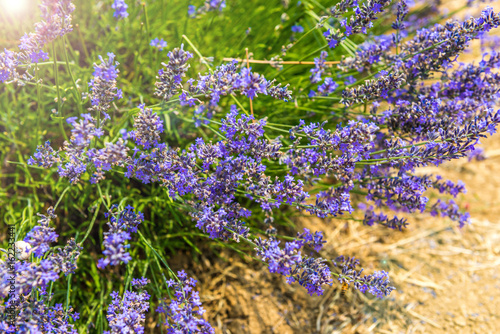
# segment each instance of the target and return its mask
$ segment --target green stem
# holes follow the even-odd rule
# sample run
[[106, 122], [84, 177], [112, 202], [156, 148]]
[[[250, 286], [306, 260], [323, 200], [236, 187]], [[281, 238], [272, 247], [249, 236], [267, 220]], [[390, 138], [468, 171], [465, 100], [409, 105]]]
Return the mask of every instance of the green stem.
[[[102, 192], [102, 190], [99, 183], [97, 183], [98, 190], [100, 195], [101, 200], [105, 207], [106, 207], [107, 211], [110, 211], [109, 204], [104, 201], [104, 196]], [[109, 199], [107, 198], [106, 198], [107, 200]]]
[[[149, 23], [147, 11], [145, 2], [142, 3], [142, 4], [145, 16], [146, 26], [147, 43], [149, 46], [149, 42], [151, 38], [150, 32], [150, 28]], [[152, 49], [150, 46], [148, 49], [149, 53], [150, 63], [151, 69], [153, 66], [153, 56]]]
[[140, 231], [137, 231], [137, 232], [143, 241], [153, 252], [153, 253], [157, 259], [161, 260], [161, 261], [170, 273], [176, 280], [180, 282], [179, 278], [177, 276], [172, 270], [169, 266], [167, 262], [152, 246]]
[[59, 198], [54, 207], [54, 211], [55, 211], [57, 207], [66, 193], [70, 188], [72, 186], [67, 186], [62, 193]]
[[54, 60], [53, 62], [54, 66], [54, 71], [56, 88], [57, 94], [57, 113], [58, 117], [59, 127], [66, 141], [68, 138], [64, 130], [63, 123], [62, 121], [63, 117], [61, 103], [61, 97], [59, 83], [59, 78], [57, 64], [56, 50], [55, 46], [55, 42], [53, 42], [52, 45], [53, 56]]
[[66, 300], [65, 314], [66, 316], [69, 310], [69, 302], [70, 296], [71, 280], [72, 274], [69, 274], [67, 279], [68, 281], [67, 291]]
[[66, 65], [71, 78], [72, 83], [75, 90], [75, 95], [79, 110], [79, 113], [82, 114], [83, 112], [81, 94], [76, 83], [76, 81], [70, 67], [69, 59], [67, 51], [66, 43], [67, 41], [67, 37], [65, 36], [63, 42], [64, 40], [64, 52]]
[[41, 114], [42, 110], [41, 105], [41, 95], [39, 79], [40, 74], [39, 73], [39, 69], [38, 64], [36, 64], [35, 75], [36, 73], [36, 78], [37, 98], [37, 119], [35, 136], [37, 146], [39, 145], [40, 133], [39, 135], [40, 128], [40, 124], [42, 116]]
[[83, 243], [86, 239], [90, 233], [95, 222], [100, 208], [101, 203], [100, 201], [97, 205], [97, 207], [95, 210], [94, 215], [92, 219], [89, 227], [84, 237], [80, 242], [80, 244], [84, 244]]

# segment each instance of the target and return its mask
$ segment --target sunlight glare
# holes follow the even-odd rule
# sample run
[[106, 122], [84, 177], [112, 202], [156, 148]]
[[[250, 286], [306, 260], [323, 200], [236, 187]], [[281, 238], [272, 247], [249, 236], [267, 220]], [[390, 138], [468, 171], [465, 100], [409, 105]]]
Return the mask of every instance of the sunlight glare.
[[0, 8], [3, 9], [9, 14], [13, 15], [18, 14], [26, 10], [27, 6], [27, 0], [0, 0]]

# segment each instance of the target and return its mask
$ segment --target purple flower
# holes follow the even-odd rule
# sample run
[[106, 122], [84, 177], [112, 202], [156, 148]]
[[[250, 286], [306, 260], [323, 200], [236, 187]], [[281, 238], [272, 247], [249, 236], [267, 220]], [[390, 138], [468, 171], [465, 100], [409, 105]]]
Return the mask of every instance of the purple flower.
[[355, 83], [356, 83], [357, 80], [352, 76], [347, 76], [346, 78], [345, 76], [344, 83], [346, 86], [351, 85]]
[[130, 254], [126, 251], [127, 247], [125, 243], [132, 238], [130, 234], [137, 232], [137, 226], [144, 221], [143, 214], [140, 212], [136, 214], [133, 210], [135, 209], [129, 205], [123, 210], [117, 211], [118, 207], [114, 204], [108, 213], [104, 215], [109, 218], [108, 226], [110, 231], [104, 233], [104, 240], [103, 244], [105, 248], [103, 252], [104, 258], [99, 259], [97, 266], [102, 269], [109, 265], [118, 265], [122, 261], [127, 264], [131, 259]]
[[319, 93], [324, 96], [326, 96], [334, 92], [339, 86], [332, 78], [328, 77], [329, 78], [325, 78], [324, 82], [318, 88], [318, 93]]
[[189, 5], [188, 8], [188, 16], [192, 18], [195, 18], [196, 16], [196, 7], [193, 5]]
[[443, 217], [448, 217], [452, 220], [458, 222], [460, 228], [464, 227], [466, 224], [470, 224], [470, 214], [467, 212], [460, 212], [458, 206], [455, 201], [450, 199], [447, 203], [439, 198], [436, 203], [432, 206], [431, 211], [431, 215], [435, 216], [439, 215]]
[[157, 146], [160, 138], [160, 134], [164, 132], [163, 123], [159, 116], [155, 113], [149, 108], [145, 108], [144, 103], [139, 106], [140, 111], [138, 115], [134, 118], [134, 126], [135, 130], [128, 133], [128, 136], [134, 140], [137, 145], [141, 145], [146, 149]]
[[389, 285], [390, 283], [387, 272], [383, 271], [376, 272], [370, 275], [361, 276], [363, 269], [356, 271], [356, 267], [360, 264], [359, 260], [350, 257], [346, 258], [343, 255], [336, 258], [333, 264], [341, 270], [341, 272], [338, 277], [339, 283], [348, 283], [353, 284], [354, 288], [359, 289], [362, 293], [369, 292], [378, 298], [382, 298], [389, 295], [396, 288]]
[[311, 74], [310, 79], [311, 83], [317, 83], [321, 81], [321, 78], [324, 73], [326, 69], [326, 67], [325, 62], [328, 55], [327, 51], [322, 51], [320, 55], [320, 57], [314, 59], [315, 64], [314, 68], [309, 71], [313, 74]]
[[50, 145], [50, 141], [46, 141], [43, 146], [41, 145], [37, 146], [36, 152], [33, 156], [28, 159], [27, 163], [30, 165], [35, 165], [47, 168], [51, 167], [55, 163], [59, 162], [60, 160], [58, 152], [54, 151]]
[[128, 7], [124, 0], [114, 0], [113, 4], [112, 4], [111, 8], [115, 10], [113, 16], [119, 20], [125, 18], [129, 15], [127, 11]]
[[167, 42], [162, 39], [155, 38], [151, 40], [150, 45], [151, 46], [156, 48], [160, 51], [161, 51], [167, 46]]
[[211, 325], [201, 317], [205, 312], [200, 301], [199, 293], [194, 290], [197, 281], [187, 276], [184, 270], [177, 272], [178, 281], [170, 280], [168, 282], [169, 287], [174, 289], [174, 294], [169, 303], [162, 301], [156, 310], [156, 312], [165, 314], [166, 318], [164, 325], [167, 326], [168, 333], [193, 333], [212, 334], [216, 332]]
[[374, 37], [373, 41], [367, 41], [359, 45], [355, 57], [347, 57], [340, 62], [339, 67], [345, 71], [349, 69], [356, 68], [360, 72], [371, 68], [372, 65], [378, 63], [395, 44], [392, 36], [384, 35]]
[[147, 283], [146, 279], [143, 278], [139, 280], [133, 279], [131, 286], [134, 288], [140, 291], [139, 292], [126, 290], [122, 298], [116, 290], [111, 293], [112, 302], [109, 305], [107, 311], [107, 319], [109, 323], [110, 331], [104, 331], [104, 333], [110, 334], [133, 333], [144, 333], [145, 315], [149, 309], [149, 303], [150, 295], [143, 289]]
[[335, 32], [330, 29], [329, 29], [323, 33], [323, 34], [327, 41], [328, 45], [328, 47], [332, 49], [336, 47], [338, 44], [341, 37], [338, 33]]
[[122, 98], [122, 91], [116, 87], [117, 81], [116, 81], [119, 71], [116, 67], [120, 64], [115, 59], [115, 55], [111, 52], [107, 54], [108, 58], [106, 60], [101, 56], [99, 56], [101, 63], [99, 64], [94, 63], [93, 68], [94, 66], [93, 78], [89, 83], [90, 90], [89, 97], [91, 103], [91, 107], [87, 109], [92, 113], [99, 113], [103, 116], [101, 120], [100, 124], [96, 124], [99, 129], [109, 117], [107, 112], [115, 98]]
[[31, 232], [28, 232], [24, 240], [30, 244], [34, 253], [35, 257], [42, 257], [50, 248], [49, 244], [57, 241], [58, 235], [53, 227], [48, 227], [51, 220], [57, 217], [54, 213], [52, 206], [47, 211], [48, 216], [43, 215], [39, 213], [40, 218], [38, 221], [38, 225], [32, 228]]
[[324, 291], [324, 285], [332, 285], [331, 274], [329, 267], [326, 264], [324, 259], [320, 258], [314, 258], [301, 255], [300, 250], [305, 243], [304, 241], [308, 239], [307, 231], [303, 237], [297, 241], [286, 242], [283, 248], [279, 247], [280, 242], [273, 238], [265, 240], [259, 238], [256, 242], [256, 246], [257, 255], [267, 262], [271, 273], [278, 273], [286, 277], [289, 284], [296, 282], [307, 289], [310, 295], [316, 294], [321, 296]]
[[[47, 210], [48, 216], [40, 215], [39, 225], [36, 226], [26, 235], [25, 240], [33, 247], [28, 249], [28, 253], [34, 251], [36, 257], [44, 257], [38, 262], [32, 262], [26, 261], [19, 257], [19, 261], [16, 261], [13, 268], [7, 261], [0, 260], [0, 298], [4, 299], [10, 294], [13, 271], [15, 272], [15, 289], [14, 294], [15, 298], [20, 298], [21, 310], [18, 314], [18, 323], [23, 325], [26, 320], [23, 316], [23, 312], [32, 307], [32, 302], [31, 298], [35, 295], [41, 296], [46, 294], [45, 290], [50, 282], [58, 280], [61, 272], [67, 274], [74, 273], [77, 268], [76, 263], [80, 255], [82, 247], [76, 243], [74, 238], [69, 239], [66, 246], [62, 248], [50, 248], [49, 243], [56, 241], [57, 237], [53, 228], [48, 227], [49, 220], [56, 217], [51, 207]], [[36, 319], [39, 322], [31, 323], [36, 328], [42, 324], [44, 319], [48, 321], [52, 324], [56, 323], [44, 317]], [[46, 312], [40, 312], [41, 317]], [[42, 307], [43, 302], [38, 305]]]
[[304, 28], [300, 25], [293, 25], [291, 28], [292, 32], [296, 33], [300, 33], [304, 32]]
[[310, 233], [309, 229], [305, 228], [304, 228], [302, 233], [297, 232], [297, 238], [303, 242], [303, 243], [312, 248], [317, 252], [318, 252], [323, 248], [323, 244], [327, 242], [323, 239], [323, 234], [321, 231], [317, 231], [313, 234]]
[[[40, 5], [42, 21], [35, 23], [35, 30], [21, 37], [19, 46], [20, 52], [5, 50], [0, 55], [0, 82], [14, 81], [18, 81], [22, 84], [25, 81], [30, 81], [34, 79], [33, 68], [31, 65], [48, 59], [48, 53], [42, 50], [44, 46], [72, 31], [72, 27], [71, 23], [72, 19], [71, 15], [75, 8], [74, 4], [69, 0], [51, 0], [49, 1], [43, 1]], [[19, 73], [16, 68], [21, 65], [28, 65], [27, 69]]]
[[487, 158], [482, 148], [475, 148], [468, 153], [468, 160], [469, 162], [474, 160], [479, 161], [485, 160]]
[[408, 224], [406, 219], [395, 216], [391, 219], [386, 215], [382, 213], [377, 213], [373, 211], [373, 206], [368, 207], [364, 204], [360, 204], [359, 207], [365, 211], [363, 222], [365, 225], [372, 226], [375, 224], [378, 224], [392, 229], [396, 229], [400, 231], [404, 228], [406, 228]]
[[380, 97], [387, 98], [390, 92], [400, 87], [405, 82], [404, 75], [399, 73], [391, 74], [384, 72], [376, 80], [367, 80], [363, 86], [358, 87], [346, 88], [342, 93], [342, 98], [341, 102], [347, 106], [349, 106], [355, 103], [360, 103], [368, 100], [375, 99]]
[[224, 0], [205, 0], [205, 5], [206, 11], [210, 11], [217, 10], [222, 11], [226, 6], [226, 1]]
[[[407, 15], [409, 12], [409, 7], [407, 3], [407, 0], [400, 0], [397, 6], [397, 16], [396, 21], [392, 24], [392, 28], [396, 30], [401, 30], [405, 29], [405, 25], [404, 20]], [[399, 38], [396, 42], [397, 43], [399, 42]]]
[[66, 311], [60, 303], [50, 307], [52, 296], [47, 296], [46, 292], [40, 291], [40, 296], [36, 299], [30, 296], [27, 298], [19, 298], [15, 300], [9, 300], [4, 307], [13, 307], [16, 309], [15, 326], [9, 324], [5, 321], [0, 320], [0, 331], [3, 333], [48, 333], [77, 334], [78, 332], [73, 324], [70, 324], [71, 318], [73, 321], [79, 318], [79, 315], [70, 305]]
[[189, 90], [191, 94], [204, 94], [206, 98], [210, 98], [209, 105], [215, 106], [219, 103], [220, 97], [228, 95], [235, 91], [239, 91], [239, 93], [252, 99], [259, 94], [269, 95], [274, 98], [286, 101], [291, 99], [291, 92], [288, 88], [288, 85], [282, 87], [280, 84], [275, 85], [275, 80], [271, 81], [266, 80], [265, 77], [246, 68], [242, 68], [239, 73], [236, 66], [237, 62], [233, 62], [219, 66], [213, 72], [203, 76], [199, 74], [197, 83], [193, 80], [187, 81], [190, 85]]
[[194, 56], [189, 52], [183, 50], [183, 44], [180, 48], [176, 48], [168, 53], [169, 60], [168, 64], [163, 63], [161, 64], [165, 67], [159, 71], [157, 78], [159, 80], [155, 84], [156, 88], [155, 95], [162, 98], [164, 101], [168, 101], [171, 97], [175, 95], [179, 89], [182, 89], [182, 79], [186, 74], [186, 72], [190, 66], [187, 61]]

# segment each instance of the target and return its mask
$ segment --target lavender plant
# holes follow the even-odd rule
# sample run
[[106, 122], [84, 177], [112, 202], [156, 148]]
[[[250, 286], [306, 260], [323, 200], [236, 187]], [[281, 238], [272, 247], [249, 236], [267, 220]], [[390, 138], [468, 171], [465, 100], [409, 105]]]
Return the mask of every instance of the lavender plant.
[[[394, 289], [385, 270], [365, 274], [356, 258], [323, 250], [325, 231], [304, 230], [290, 237], [289, 216], [297, 212], [339, 224], [342, 218], [360, 218], [367, 229], [382, 227], [395, 234], [408, 226], [408, 214], [422, 213], [449, 218], [463, 228], [470, 223], [470, 214], [461, 210], [456, 197], [466, 192], [464, 183], [445, 180], [439, 175], [419, 175], [418, 168], [465, 157], [483, 160], [479, 140], [495, 133], [500, 119], [500, 112], [495, 110], [499, 92], [499, 55], [489, 33], [500, 25], [500, 15], [487, 6], [475, 17], [447, 20], [433, 2], [395, 1], [340, 1], [328, 9], [307, 0], [283, 10], [285, 15], [269, 15], [276, 28], [243, 29], [236, 42], [228, 31], [205, 44], [191, 37], [188, 24], [207, 29], [215, 22], [232, 22], [226, 1], [207, 1], [198, 8], [178, 4], [186, 23], [174, 29], [187, 31], [182, 36], [161, 30], [166, 14], [161, 6], [113, 1], [104, 31], [114, 43], [85, 40], [80, 32], [68, 35], [70, 48], [78, 44], [78, 55], [87, 54], [76, 72], [63, 42], [68, 83], [59, 84], [59, 64], [54, 53], [55, 91], [43, 86], [38, 66], [49, 57], [43, 48], [71, 31], [72, 1], [44, 0], [41, 5], [43, 21], [35, 25], [35, 31], [21, 38], [20, 52], [5, 50], [0, 56], [0, 80], [5, 83], [27, 84], [37, 91], [37, 112], [57, 102], [54, 121], [66, 120], [66, 128], [37, 128], [31, 151], [19, 153], [31, 184], [45, 178], [67, 187], [55, 205], [72, 193], [79, 206], [64, 201], [68, 217], [84, 224], [85, 230], [70, 223], [55, 225], [55, 210], [51, 208], [24, 237], [26, 258], [15, 265], [17, 299], [8, 297], [8, 263], [0, 261], [2, 306], [18, 305], [15, 327], [1, 319], [0, 328], [7, 332], [76, 333], [78, 315], [69, 307], [70, 287], [78, 258], [97, 286], [101, 299], [91, 300], [92, 312], [78, 306], [92, 321], [77, 326], [108, 333], [145, 333], [146, 317], [151, 315], [169, 333], [215, 333], [195, 289], [196, 281], [182, 269], [174, 273], [169, 262], [176, 252], [212, 240], [244, 250], [257, 257], [271, 274], [284, 276], [288, 284], [301, 286], [309, 295], [318, 295], [346, 283], [363, 293], [385, 299]], [[476, 40], [489, 45], [480, 62], [462, 63], [459, 57]], [[61, 271], [68, 276], [65, 306], [54, 303], [53, 287], [57, 285]], [[254, 44], [256, 52], [236, 61], [245, 42]], [[61, 104], [60, 94], [73, 91], [75, 108]], [[61, 232], [68, 236], [65, 248], [53, 247]], [[183, 235], [189, 247], [181, 241], [165, 242], [167, 235]], [[40, 89], [57, 95], [57, 101], [44, 101]], [[85, 79], [88, 89], [79, 86], [73, 72]], [[55, 196], [37, 198], [40, 207], [41, 199], [54, 202]], [[143, 35], [135, 41], [133, 27]], [[313, 38], [320, 42], [320, 48], [310, 45]], [[25, 315], [37, 309], [37, 318]], [[431, 200], [430, 193], [439, 194], [438, 200]], [[125, 48], [120, 38], [132, 45]], [[86, 206], [88, 211], [74, 209]]]

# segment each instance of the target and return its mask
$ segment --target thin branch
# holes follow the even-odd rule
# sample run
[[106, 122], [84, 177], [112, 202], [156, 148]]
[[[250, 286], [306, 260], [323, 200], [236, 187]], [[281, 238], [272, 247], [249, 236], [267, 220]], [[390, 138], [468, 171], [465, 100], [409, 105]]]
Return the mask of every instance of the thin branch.
[[[291, 61], [269, 60], [259, 60], [249, 59], [233, 58], [229, 58], [225, 57], [222, 61], [231, 61], [235, 60], [239, 62], [248, 63], [269, 64], [286, 65], [284, 64], [297, 65], [313, 65], [316, 63], [313, 61]], [[338, 64], [341, 62], [339, 61], [326, 61], [325, 64], [328, 65]]]

